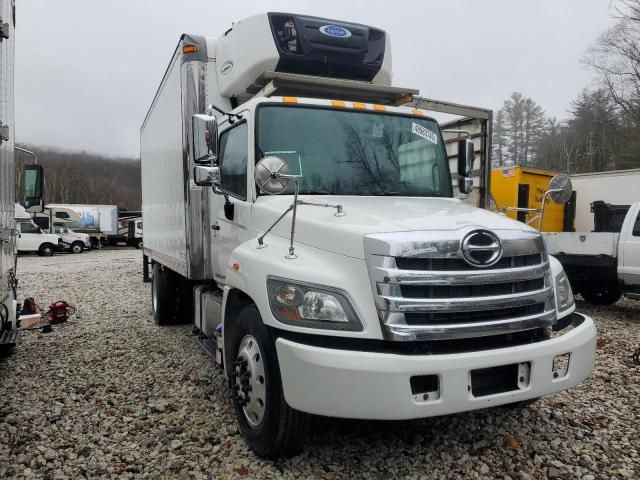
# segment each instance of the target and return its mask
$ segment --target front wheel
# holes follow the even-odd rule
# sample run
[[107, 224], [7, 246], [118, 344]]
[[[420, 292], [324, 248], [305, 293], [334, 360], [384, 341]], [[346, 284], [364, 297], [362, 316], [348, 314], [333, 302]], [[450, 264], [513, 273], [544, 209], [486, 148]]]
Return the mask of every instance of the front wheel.
[[142, 239], [138, 239], [135, 243], [135, 248], [138, 249], [142, 249], [143, 247], [143, 243]]
[[83, 251], [83, 244], [80, 242], [73, 242], [71, 246], [71, 252], [75, 254], [82, 253]]
[[54, 252], [54, 248], [52, 244], [48, 243], [44, 243], [46, 244], [41, 245], [37, 253], [41, 256], [52, 256]]
[[249, 446], [259, 457], [274, 458], [293, 455], [299, 451], [308, 421], [308, 415], [293, 409], [287, 405], [283, 394], [277, 357], [274, 344], [267, 328], [263, 323], [257, 308], [253, 305], [246, 305], [233, 320], [234, 327], [230, 333], [235, 362], [231, 368], [230, 383], [233, 393], [233, 402], [238, 420], [245, 439]]
[[619, 282], [612, 281], [603, 285], [593, 285], [584, 287], [581, 292], [582, 296], [587, 302], [599, 305], [609, 305], [618, 301], [621, 297], [623, 292]]

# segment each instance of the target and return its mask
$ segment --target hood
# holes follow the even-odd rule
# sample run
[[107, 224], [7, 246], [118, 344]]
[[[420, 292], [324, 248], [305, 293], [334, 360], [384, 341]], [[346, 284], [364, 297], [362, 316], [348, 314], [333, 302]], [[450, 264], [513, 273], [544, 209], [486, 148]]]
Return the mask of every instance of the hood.
[[[297, 214], [295, 242], [357, 258], [364, 258], [363, 236], [373, 233], [456, 230], [470, 226], [488, 229], [534, 231], [531, 227], [502, 215], [468, 205], [457, 199], [445, 198], [403, 197], [354, 197], [301, 195], [300, 199], [316, 203], [342, 204], [345, 216], [335, 217], [336, 209], [302, 205], [298, 207]], [[292, 203], [292, 196], [260, 196], [254, 205], [254, 225], [258, 230], [265, 231], [285, 210]], [[290, 234], [291, 220], [291, 212], [271, 233], [287, 238]]]

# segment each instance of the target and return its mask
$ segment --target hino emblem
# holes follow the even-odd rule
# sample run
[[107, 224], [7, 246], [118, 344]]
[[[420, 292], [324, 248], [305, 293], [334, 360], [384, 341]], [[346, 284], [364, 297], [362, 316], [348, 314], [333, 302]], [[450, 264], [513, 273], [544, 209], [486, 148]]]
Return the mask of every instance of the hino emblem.
[[498, 237], [490, 231], [484, 230], [474, 230], [466, 235], [463, 239], [461, 245], [462, 255], [466, 262], [475, 267], [488, 267], [493, 265], [499, 261], [502, 255], [502, 245]]

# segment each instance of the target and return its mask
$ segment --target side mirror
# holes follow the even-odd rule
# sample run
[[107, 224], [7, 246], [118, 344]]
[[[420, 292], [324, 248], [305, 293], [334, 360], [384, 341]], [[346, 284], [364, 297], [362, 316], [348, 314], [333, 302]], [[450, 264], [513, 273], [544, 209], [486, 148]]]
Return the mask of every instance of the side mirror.
[[217, 121], [215, 117], [201, 114], [196, 114], [192, 116], [192, 125], [194, 161], [197, 163], [206, 163], [211, 164], [216, 161], [217, 151], [217, 138], [218, 134]]
[[42, 165], [36, 165], [25, 165], [23, 179], [24, 194], [23, 205], [28, 213], [41, 213], [44, 208], [44, 203], [42, 199], [44, 192], [44, 177]]
[[210, 186], [219, 185], [220, 181], [220, 171], [219, 167], [206, 166], [200, 165], [194, 166], [194, 183], [199, 186]]
[[293, 177], [289, 173], [289, 167], [287, 163], [279, 157], [271, 156], [267, 156], [262, 159], [256, 164], [254, 172], [254, 180], [258, 187], [264, 192], [273, 195], [281, 194], [286, 189]]
[[554, 203], [561, 204], [565, 204], [571, 199], [572, 193], [572, 183], [569, 176], [564, 174], [560, 174], [553, 177], [550, 182], [547, 192]]
[[473, 170], [474, 152], [474, 142], [468, 139], [463, 139], [458, 141], [458, 181], [459, 191], [464, 194], [468, 194], [472, 191], [473, 185], [473, 180], [470, 178]]

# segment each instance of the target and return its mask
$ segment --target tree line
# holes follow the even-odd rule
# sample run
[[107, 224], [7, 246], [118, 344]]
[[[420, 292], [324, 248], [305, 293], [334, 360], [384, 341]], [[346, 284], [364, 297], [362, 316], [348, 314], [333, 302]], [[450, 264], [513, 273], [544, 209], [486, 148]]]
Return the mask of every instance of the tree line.
[[[125, 210], [141, 210], [141, 179], [139, 158], [114, 158], [87, 152], [69, 152], [56, 149], [19, 145], [36, 153], [38, 163], [44, 165], [45, 175], [45, 203], [111, 204]], [[16, 201], [23, 197], [22, 184], [23, 165], [34, 163], [33, 156], [16, 150]]]
[[581, 62], [595, 73], [596, 88], [582, 90], [572, 102], [568, 118], [561, 120], [546, 115], [542, 107], [533, 100], [518, 92], [513, 92], [494, 116], [493, 145], [493, 166], [506, 166], [515, 165], [532, 166], [571, 173], [575, 173], [640, 168], [640, 0], [618, 0], [612, 7], [617, 22], [589, 48]]

